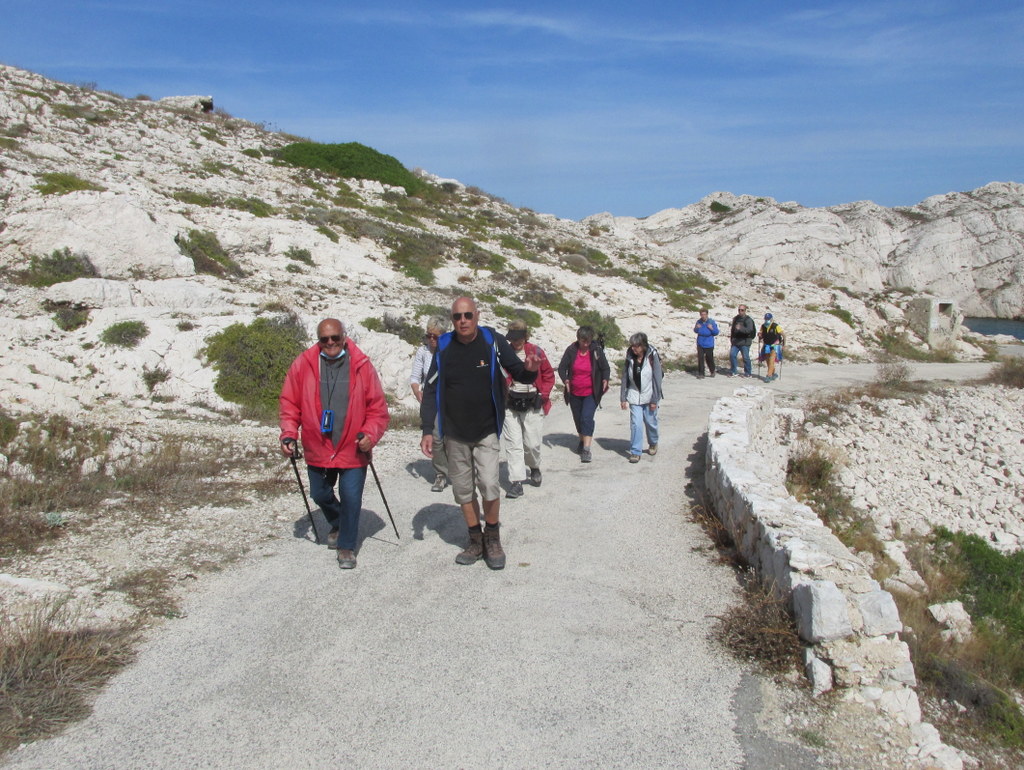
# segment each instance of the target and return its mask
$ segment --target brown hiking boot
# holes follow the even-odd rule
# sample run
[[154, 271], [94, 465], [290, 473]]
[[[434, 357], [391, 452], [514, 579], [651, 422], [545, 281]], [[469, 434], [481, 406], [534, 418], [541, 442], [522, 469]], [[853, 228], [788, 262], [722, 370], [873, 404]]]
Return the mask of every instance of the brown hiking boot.
[[469, 565], [474, 563], [484, 556], [484, 536], [483, 532], [469, 529], [469, 543], [465, 550], [460, 553], [456, 558], [456, 563], [462, 565]]
[[492, 525], [488, 524], [483, 534], [484, 556], [487, 566], [493, 570], [499, 570], [504, 568], [506, 561], [506, 557], [500, 541], [499, 524]]

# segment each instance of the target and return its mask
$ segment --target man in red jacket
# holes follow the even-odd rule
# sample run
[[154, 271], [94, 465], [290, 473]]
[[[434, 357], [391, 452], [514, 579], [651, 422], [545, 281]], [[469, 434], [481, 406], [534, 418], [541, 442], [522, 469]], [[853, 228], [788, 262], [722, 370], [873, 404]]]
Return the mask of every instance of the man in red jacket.
[[[328, 318], [320, 322], [317, 329], [318, 342], [297, 357], [286, 375], [280, 398], [281, 452], [288, 457], [293, 456], [296, 439], [301, 439], [307, 465], [311, 496], [321, 508], [331, 527], [327, 545], [338, 548], [337, 559], [342, 570], [356, 568], [355, 553], [363, 490], [372, 447], [376, 445], [386, 430], [390, 420], [384, 393], [376, 371], [367, 356], [347, 337], [344, 326], [338, 319]], [[338, 496], [334, 491], [335, 482], [338, 486]]]

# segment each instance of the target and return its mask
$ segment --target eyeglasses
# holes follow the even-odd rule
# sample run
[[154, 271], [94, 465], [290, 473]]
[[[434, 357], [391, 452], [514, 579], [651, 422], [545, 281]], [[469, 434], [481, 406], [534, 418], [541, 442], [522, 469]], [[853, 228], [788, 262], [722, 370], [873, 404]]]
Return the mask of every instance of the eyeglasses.
[[333, 335], [320, 336], [318, 339], [320, 344], [325, 345], [329, 343], [340, 343], [344, 339], [344, 335], [337, 334]]
[[467, 311], [461, 313], [453, 312], [451, 317], [453, 321], [459, 321], [460, 319], [471, 320], [474, 318], [474, 311]]
[[438, 335], [429, 333], [425, 334], [424, 333], [424, 338], [429, 340], [433, 340], [435, 341], [439, 339]]

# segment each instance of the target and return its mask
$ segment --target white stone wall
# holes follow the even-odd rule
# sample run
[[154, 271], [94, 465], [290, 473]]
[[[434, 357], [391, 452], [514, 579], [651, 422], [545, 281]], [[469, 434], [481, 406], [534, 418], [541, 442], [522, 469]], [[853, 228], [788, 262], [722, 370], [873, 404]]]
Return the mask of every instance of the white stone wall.
[[716, 402], [709, 417], [705, 483], [709, 501], [742, 555], [763, 582], [791, 604], [800, 637], [808, 644], [805, 655], [806, 669], [816, 695], [837, 686], [844, 689], [844, 697], [871, 706], [881, 714], [910, 729], [915, 745], [908, 750], [922, 766], [960, 768], [963, 762], [955, 751], [942, 743], [933, 727], [921, 722], [921, 711], [914, 688], [916, 680], [907, 645], [898, 636], [903, 627], [893, 597], [872, 578], [866, 565], [840, 542], [809, 507], [792, 497], [785, 488], [785, 470], [793, 433], [789, 426], [801, 422], [799, 411], [775, 409], [773, 392], [757, 386], [742, 388]]

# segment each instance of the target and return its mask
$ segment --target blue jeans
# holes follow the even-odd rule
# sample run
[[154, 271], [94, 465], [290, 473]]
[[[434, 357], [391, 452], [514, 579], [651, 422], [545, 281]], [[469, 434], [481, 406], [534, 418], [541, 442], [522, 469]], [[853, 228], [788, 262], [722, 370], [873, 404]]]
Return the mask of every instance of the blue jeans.
[[582, 397], [570, 394], [569, 399], [569, 404], [577, 432], [581, 436], [593, 436], [595, 428], [595, 418], [597, 403], [593, 395], [582, 396]]
[[[311, 498], [319, 505], [325, 517], [332, 528], [337, 527], [339, 531], [337, 548], [345, 550], [355, 550], [357, 539], [363, 490], [367, 471], [365, 467], [343, 469], [307, 467]], [[338, 498], [334, 492], [334, 485], [338, 482]]]
[[732, 345], [730, 351], [731, 374], [735, 376], [737, 372], [738, 361], [737, 360], [738, 354], [742, 354], [744, 372], [747, 376], [751, 374], [751, 365], [749, 351], [750, 347], [749, 343], [745, 345]]
[[643, 433], [646, 428], [646, 435], [649, 446], [656, 445], [659, 439], [658, 422], [658, 409], [651, 410], [649, 404], [643, 404], [637, 405], [629, 404], [631, 444], [630, 455], [641, 455], [643, 447]]

